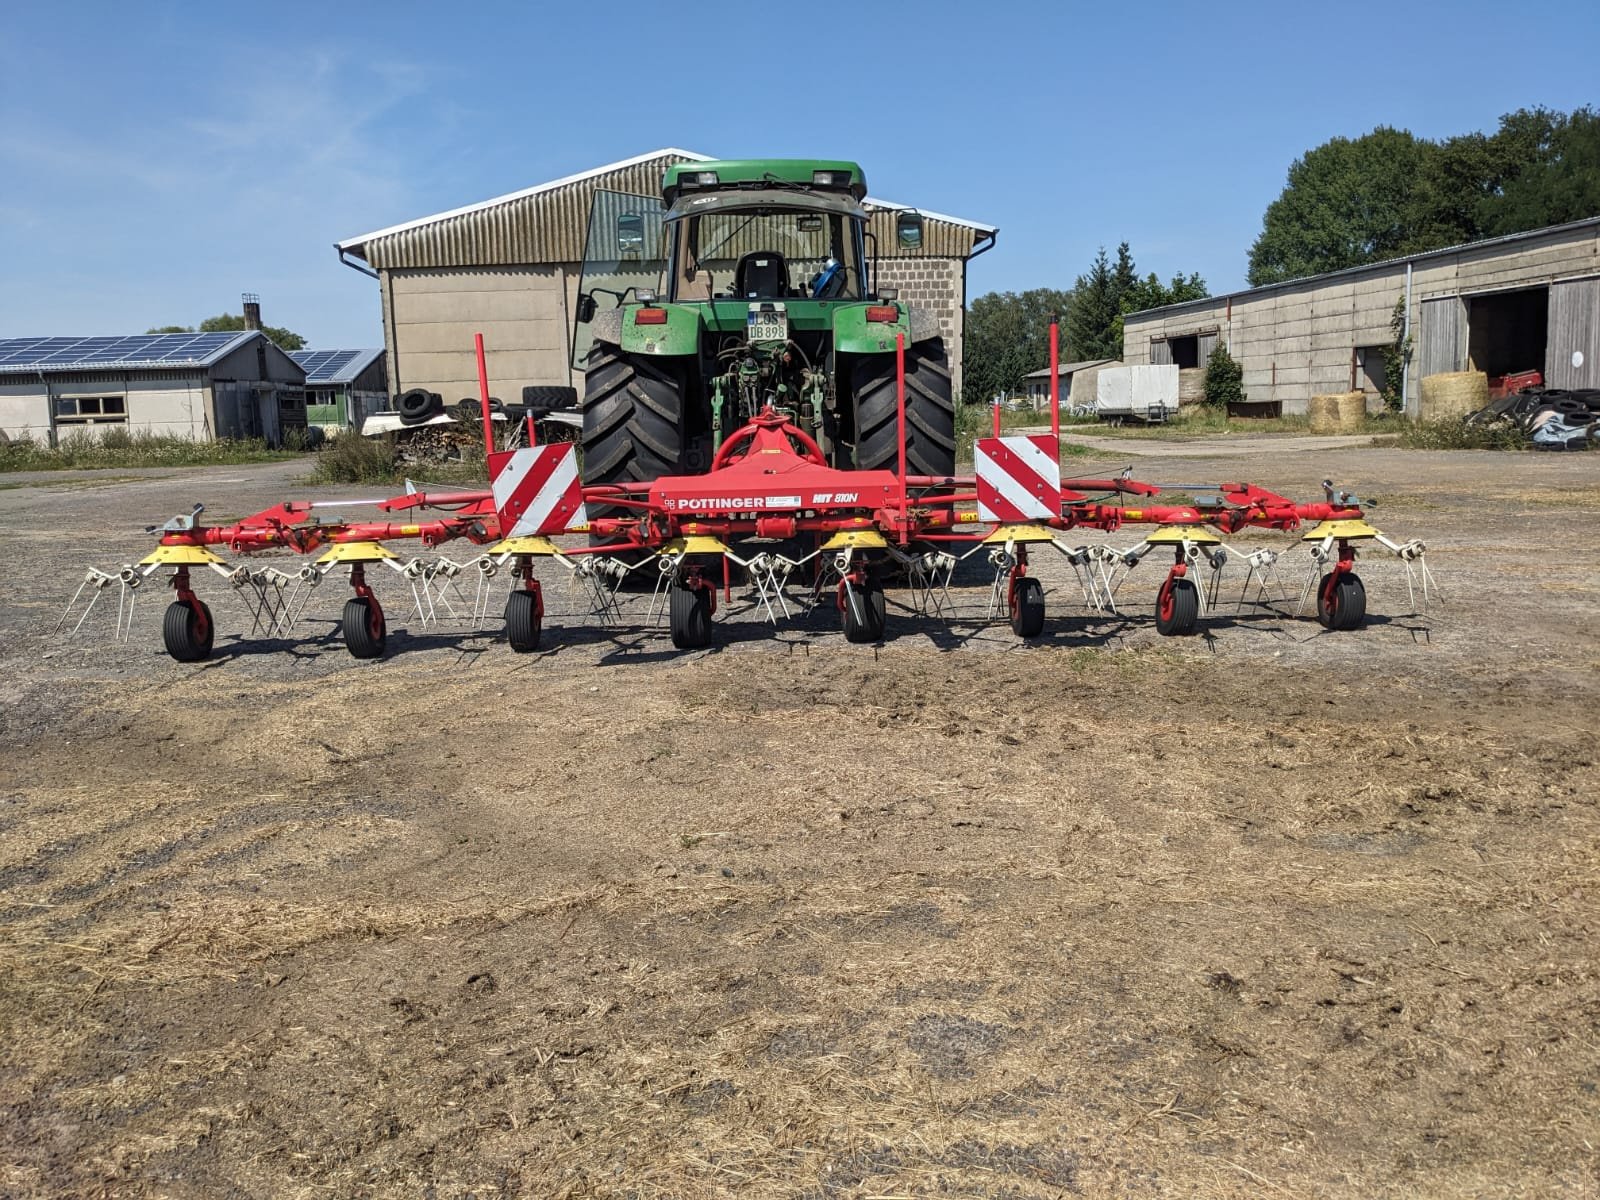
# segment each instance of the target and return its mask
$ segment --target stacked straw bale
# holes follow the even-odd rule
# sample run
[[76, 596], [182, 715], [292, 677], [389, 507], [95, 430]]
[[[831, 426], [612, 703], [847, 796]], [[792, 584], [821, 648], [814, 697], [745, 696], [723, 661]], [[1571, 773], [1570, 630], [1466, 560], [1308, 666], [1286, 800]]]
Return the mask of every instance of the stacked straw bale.
[[1420, 419], [1425, 422], [1447, 421], [1461, 418], [1486, 406], [1489, 400], [1487, 378], [1484, 372], [1469, 371], [1437, 373], [1421, 379]]

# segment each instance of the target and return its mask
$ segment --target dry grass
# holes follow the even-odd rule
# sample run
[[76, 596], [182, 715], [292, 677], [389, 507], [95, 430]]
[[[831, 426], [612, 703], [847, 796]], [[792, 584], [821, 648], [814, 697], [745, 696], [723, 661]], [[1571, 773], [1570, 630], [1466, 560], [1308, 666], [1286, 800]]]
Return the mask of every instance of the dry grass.
[[[505, 663], [458, 680], [443, 714], [427, 680], [401, 662], [305, 688], [275, 683], [236, 696], [218, 676], [84, 703], [58, 729], [62, 743], [100, 748], [92, 782], [68, 753], [6, 750], [0, 874], [9, 939], [0, 948], [5, 1194], [361, 1196], [874, 1196], [1583, 1194], [1595, 1188], [1596, 958], [1600, 774], [1580, 743], [1578, 709], [1484, 716], [1401, 680], [1376, 693], [1359, 676], [1279, 668], [1236, 674], [1168, 653], [904, 654], [879, 664], [853, 653], [771, 662], [754, 688], [748, 660], [709, 657], [681, 667], [525, 672]], [[1145, 719], [1178, 697], [1205, 694], [1205, 710], [1161, 733]]]

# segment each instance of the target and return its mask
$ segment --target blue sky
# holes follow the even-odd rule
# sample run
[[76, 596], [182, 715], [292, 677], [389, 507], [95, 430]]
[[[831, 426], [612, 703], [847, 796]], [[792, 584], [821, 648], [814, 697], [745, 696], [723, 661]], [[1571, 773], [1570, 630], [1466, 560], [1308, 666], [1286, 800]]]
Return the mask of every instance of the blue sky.
[[907, 3], [304, 4], [18, 3], [0, 26], [0, 336], [128, 333], [237, 309], [241, 291], [261, 292], [266, 321], [298, 330], [316, 347], [381, 345], [377, 284], [337, 263], [335, 241], [673, 144], [717, 156], [821, 156], [859, 159], [877, 196], [999, 225], [999, 245], [971, 266], [970, 293], [1070, 285], [1099, 247], [1129, 240], [1140, 270], [1200, 272], [1215, 292], [1242, 287], [1248, 249], [1292, 159], [1328, 138], [1391, 123], [1430, 138], [1495, 126], [1502, 112], [1539, 103], [1564, 110], [1594, 101], [1600, 8], [1593, 0], [1431, 4], [1187, 4]]

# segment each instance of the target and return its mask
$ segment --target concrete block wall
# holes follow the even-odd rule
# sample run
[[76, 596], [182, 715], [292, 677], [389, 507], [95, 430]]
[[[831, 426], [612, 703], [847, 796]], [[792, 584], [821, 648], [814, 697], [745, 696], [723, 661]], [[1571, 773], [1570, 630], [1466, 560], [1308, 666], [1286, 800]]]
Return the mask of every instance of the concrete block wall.
[[398, 269], [384, 272], [385, 330], [392, 392], [420, 387], [440, 393], [447, 404], [479, 394], [473, 334], [483, 332], [491, 394], [510, 403], [520, 401], [524, 384], [565, 384], [569, 381], [570, 293], [565, 272], [559, 265], [498, 268], [434, 269]]
[[883, 258], [879, 260], [877, 286], [898, 288], [900, 301], [934, 313], [947, 349], [956, 394], [960, 395], [961, 379], [963, 316], [965, 301], [965, 284], [962, 259], [930, 257], [926, 258]]

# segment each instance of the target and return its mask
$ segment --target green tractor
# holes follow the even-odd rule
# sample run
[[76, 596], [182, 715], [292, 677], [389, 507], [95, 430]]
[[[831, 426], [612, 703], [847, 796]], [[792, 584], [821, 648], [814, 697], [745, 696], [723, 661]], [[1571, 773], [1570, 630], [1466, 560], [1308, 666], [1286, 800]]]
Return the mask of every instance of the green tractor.
[[[582, 433], [584, 483], [629, 485], [667, 475], [706, 472], [723, 441], [768, 404], [814, 436], [833, 467], [898, 470], [897, 335], [905, 339], [908, 466], [912, 475], [946, 477], [953, 474], [956, 440], [950, 367], [934, 316], [900, 302], [895, 292], [875, 286], [877, 248], [863, 207], [867, 186], [860, 166], [847, 161], [741, 160], [678, 164], [665, 171], [661, 199], [601, 191], [594, 200], [578, 300], [575, 354], [585, 373]], [[894, 236], [904, 249], [922, 245], [921, 215], [901, 211]]]

